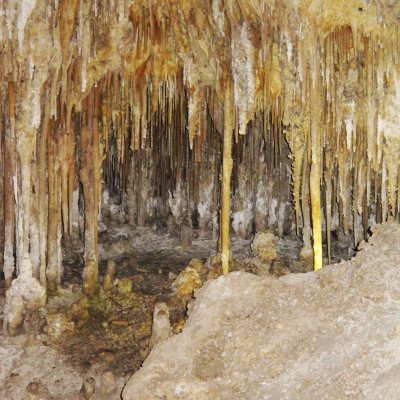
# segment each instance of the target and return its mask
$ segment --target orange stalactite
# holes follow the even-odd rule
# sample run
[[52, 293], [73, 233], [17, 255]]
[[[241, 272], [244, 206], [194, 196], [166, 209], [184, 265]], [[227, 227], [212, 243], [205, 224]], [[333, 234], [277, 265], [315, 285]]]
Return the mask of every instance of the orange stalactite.
[[97, 190], [99, 182], [95, 182], [98, 173], [97, 169], [99, 163], [98, 150], [98, 112], [95, 107], [98, 107], [98, 91], [92, 90], [84, 101], [82, 120], [81, 139], [80, 143], [81, 149], [81, 162], [79, 174], [83, 188], [84, 204], [85, 230], [85, 265], [83, 273], [83, 289], [86, 294], [93, 297], [98, 291], [98, 222], [98, 192]]
[[61, 234], [61, 195], [60, 162], [58, 155], [61, 149], [62, 144], [59, 140], [59, 136], [62, 134], [59, 130], [56, 122], [50, 120], [50, 126], [47, 138], [47, 158], [48, 162], [47, 166], [48, 176], [48, 219], [47, 252], [47, 265], [46, 269], [47, 289], [52, 292], [56, 291], [61, 281], [61, 250], [60, 246]]
[[48, 138], [50, 127], [50, 115], [49, 104], [47, 103], [45, 108], [43, 120], [39, 134], [38, 146], [38, 174], [39, 180], [38, 184], [39, 196], [38, 200], [39, 226], [39, 252], [40, 256], [39, 277], [40, 282], [43, 287], [47, 287], [47, 280], [46, 276], [47, 262], [48, 218], [48, 202], [47, 198], [48, 186], [47, 172], [48, 168], [48, 154], [47, 150], [48, 144]]

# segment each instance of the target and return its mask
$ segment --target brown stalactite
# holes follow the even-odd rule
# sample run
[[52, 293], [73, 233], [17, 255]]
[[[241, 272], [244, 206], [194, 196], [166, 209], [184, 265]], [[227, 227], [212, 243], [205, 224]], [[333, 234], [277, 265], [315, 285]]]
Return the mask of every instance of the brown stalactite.
[[70, 168], [71, 152], [73, 151], [72, 138], [72, 132], [66, 129], [65, 132], [60, 132], [60, 152], [59, 156], [60, 160], [60, 167], [59, 174], [60, 172], [61, 195], [61, 204], [62, 218], [63, 234], [66, 234], [70, 232], [69, 211], [70, 198], [69, 195], [69, 172]]
[[[48, 229], [48, 201], [47, 197], [48, 189], [48, 184], [47, 173], [49, 164], [47, 158], [48, 138], [50, 127], [50, 115], [49, 104], [47, 101], [41, 128], [39, 133], [37, 155], [38, 153], [38, 195], [39, 233], [39, 251], [40, 255], [39, 278], [40, 282], [43, 287], [47, 286], [46, 272], [47, 264], [47, 251]], [[49, 172], [50, 176], [52, 173], [50, 170]]]
[[48, 163], [47, 169], [48, 173], [48, 210], [47, 262], [46, 276], [47, 282], [47, 287], [49, 291], [55, 291], [60, 283], [61, 279], [61, 214], [60, 161], [59, 156], [61, 144], [60, 139], [62, 133], [59, 129], [58, 123], [52, 120], [50, 126], [47, 138], [48, 140], [47, 145], [48, 153], [47, 157]]
[[102, 180], [102, 165], [103, 155], [99, 153], [102, 151], [99, 122], [100, 117], [99, 112], [100, 114], [101, 101], [100, 96], [102, 85], [100, 82], [94, 89], [94, 99], [93, 126], [92, 130], [93, 138], [93, 181], [95, 214], [94, 219], [95, 226], [94, 227], [95, 238], [94, 247], [97, 258], [98, 238], [98, 221], [101, 202]]
[[15, 93], [14, 82], [9, 82], [8, 87], [9, 128], [9, 132], [5, 137], [5, 159], [4, 163], [5, 173], [5, 182], [4, 187], [5, 191], [4, 195], [5, 213], [5, 232], [4, 255], [4, 264], [3, 269], [5, 277], [5, 287], [8, 288], [11, 286], [12, 277], [14, 272], [15, 263], [14, 256], [15, 230], [14, 192], [13, 177], [15, 173], [15, 156], [16, 152], [15, 145]]
[[67, 218], [68, 224], [67, 228], [64, 227], [64, 231], [66, 230], [70, 236], [73, 234], [73, 194], [76, 188], [75, 160], [76, 156], [76, 142], [75, 133], [72, 128], [71, 124], [72, 114], [72, 106], [68, 104], [67, 109], [66, 131], [69, 139], [69, 157], [66, 161], [68, 168], [66, 179], [67, 179], [67, 189], [66, 200], [67, 202], [68, 216], [64, 217]]
[[85, 265], [83, 273], [83, 289], [86, 294], [93, 297], [98, 291], [98, 226], [98, 210], [99, 204], [97, 203], [98, 197], [97, 185], [94, 180], [98, 173], [95, 169], [99, 167], [98, 145], [99, 141], [98, 134], [98, 111], [95, 109], [99, 106], [98, 101], [98, 91], [92, 89], [84, 101], [84, 106], [82, 118], [82, 125], [80, 143], [81, 150], [79, 175], [83, 187], [84, 205], [85, 230], [84, 234], [85, 238]]
[[34, 278], [39, 280], [40, 276], [40, 246], [39, 223], [39, 197], [38, 184], [39, 180], [38, 173], [38, 159], [37, 146], [32, 159], [31, 168], [32, 172], [31, 179], [31, 215], [29, 231], [29, 237], [30, 241], [29, 243], [30, 257], [32, 265], [32, 275]]
[[65, 67], [68, 61], [70, 40], [75, 26], [75, 22], [79, 3], [79, 0], [61, 0], [59, 6], [59, 13], [60, 35], [61, 49], [63, 64]]
[[311, 143], [312, 153], [310, 175], [310, 195], [311, 205], [312, 227], [313, 244], [314, 264], [314, 269], [317, 270], [321, 268], [323, 264], [322, 245], [321, 211], [321, 153], [322, 122], [321, 124], [322, 117], [321, 113], [322, 103], [322, 97], [319, 88], [321, 84], [318, 73], [316, 69], [311, 68], [311, 73], [314, 74], [315, 80], [311, 81], [310, 97], [311, 107], [311, 114], [313, 118], [311, 122]]

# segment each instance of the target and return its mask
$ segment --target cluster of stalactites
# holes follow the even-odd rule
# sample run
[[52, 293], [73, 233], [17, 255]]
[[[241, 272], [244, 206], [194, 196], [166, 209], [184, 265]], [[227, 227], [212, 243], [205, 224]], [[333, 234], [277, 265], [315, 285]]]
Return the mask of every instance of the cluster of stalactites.
[[[395, 106], [400, 98], [398, 75], [399, 71], [398, 58], [399, 33], [397, 27], [386, 28], [389, 41], [385, 41], [375, 32], [363, 33], [346, 26], [337, 28], [320, 40], [311, 54], [302, 54], [299, 63], [303, 68], [297, 68], [297, 80], [293, 82], [294, 102], [299, 108], [292, 107], [287, 136], [292, 151], [293, 163], [293, 194], [298, 226], [303, 215], [303, 235], [309, 235], [304, 229], [310, 227], [304, 220], [304, 216], [309, 214], [305, 209], [309, 203], [303, 194], [313, 190], [313, 184], [307, 180], [314, 163], [319, 163], [316, 185], [322, 189], [321, 198], [328, 243], [330, 243], [330, 231], [340, 228], [346, 233], [352, 232], [355, 245], [366, 237], [368, 228], [372, 222], [380, 222], [398, 216], [399, 150], [400, 138], [397, 126], [399, 116]], [[285, 91], [290, 90], [290, 85], [285, 84]]]
[[[147, 22], [148, 41], [155, 44], [155, 49], [147, 44], [149, 56], [146, 66], [148, 73], [146, 91], [147, 101], [141, 101], [137, 110], [134, 149], [147, 142], [137, 136], [145, 138], [151, 128], [152, 112], [158, 108], [158, 103], [167, 106], [162, 112], [170, 121], [175, 110], [176, 98], [184, 92], [187, 99], [188, 116], [187, 125], [191, 145], [196, 137], [201, 137], [196, 143], [202, 143], [205, 135], [206, 116], [209, 111], [219, 132], [223, 131], [222, 100], [227, 78], [233, 83], [233, 131], [236, 136], [247, 132], [249, 122], [261, 111], [272, 118], [272, 129], [285, 128], [286, 136], [292, 152], [293, 195], [298, 233], [302, 232], [305, 247], [309, 247], [325, 231], [330, 259], [330, 231], [341, 229], [346, 233], [352, 232], [355, 245], [366, 237], [369, 225], [374, 221], [379, 222], [398, 215], [399, 203], [397, 198], [399, 174], [397, 119], [396, 104], [399, 97], [398, 69], [399, 53], [399, 35], [397, 27], [389, 19], [390, 8], [383, 10], [350, 2], [346, 4], [346, 14], [339, 17], [334, 13], [336, 9], [325, 4], [326, 12], [322, 17], [310, 2], [308, 11], [301, 7], [290, 10], [269, 4], [246, 6], [245, 2], [239, 1], [237, 9], [217, 0], [195, 10], [190, 7], [164, 9], [164, 13], [142, 8], [144, 19], [132, 9], [131, 18], [137, 28], [137, 39]], [[173, 65], [169, 72], [155, 64], [164, 57]], [[181, 52], [174, 50], [175, 41], [183, 36]], [[157, 101], [159, 92], [169, 101]], [[182, 23], [176, 27], [171, 27], [174, 18]], [[373, 20], [371, 15], [383, 12], [378, 19]], [[257, 12], [249, 19], [249, 10]], [[306, 22], [300, 24], [300, 18], [306, 16]]]
[[[196, 155], [195, 161], [202, 161], [204, 145], [212, 134], [222, 133], [224, 125], [232, 129], [239, 143], [239, 134], [246, 134], [257, 114], [264, 117], [263, 126], [274, 131], [271, 137], [278, 138], [283, 127], [292, 153], [293, 196], [298, 233], [302, 232], [305, 248], [314, 244], [314, 253], [320, 252], [323, 225], [330, 243], [329, 232], [342, 227], [345, 233], [353, 231], [355, 244], [365, 235], [371, 219], [378, 222], [398, 214], [399, 144], [397, 104], [400, 100], [398, 6], [391, 1], [340, 0], [281, 2], [258, 0], [218, 0], [194, 2], [179, 0], [131, 2], [127, 0], [88, 1], [76, 0], [1, 0], [0, 5], [0, 37], [1, 165], [3, 169], [1, 189], [4, 194], [3, 227], [4, 269], [9, 287], [16, 266], [18, 275], [39, 277], [42, 284], [57, 287], [61, 278], [61, 235], [72, 234], [77, 218], [79, 180], [83, 187], [86, 291], [93, 294], [97, 289], [92, 280], [97, 278], [97, 226], [101, 200], [102, 180], [117, 182], [126, 189], [129, 159], [137, 151], [156, 147], [160, 134], [178, 138], [188, 133], [190, 146]], [[173, 170], [178, 183], [182, 158], [175, 157]], [[166, 142], [178, 146], [180, 142], [174, 139]], [[224, 101], [231, 108], [224, 114]]]

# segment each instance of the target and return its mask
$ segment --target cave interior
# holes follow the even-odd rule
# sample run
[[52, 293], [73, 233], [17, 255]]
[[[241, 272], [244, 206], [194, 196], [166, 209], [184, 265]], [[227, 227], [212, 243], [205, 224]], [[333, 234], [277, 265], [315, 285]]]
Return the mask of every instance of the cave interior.
[[[69, 355], [71, 364], [84, 370], [100, 362], [124, 379], [139, 369], [155, 342], [167, 338], [154, 335], [156, 311], [169, 314], [169, 329], [177, 335], [185, 325], [188, 304], [205, 282], [236, 271], [274, 277], [322, 270], [331, 264], [350, 259], [369, 238], [374, 225], [399, 221], [400, 145], [400, 3], [394, 0], [201, 0], [194, 2], [183, 0], [0, 0], [0, 274], [1, 317], [5, 336], [36, 335], [59, 352]], [[90, 381], [81, 386], [90, 393]]]

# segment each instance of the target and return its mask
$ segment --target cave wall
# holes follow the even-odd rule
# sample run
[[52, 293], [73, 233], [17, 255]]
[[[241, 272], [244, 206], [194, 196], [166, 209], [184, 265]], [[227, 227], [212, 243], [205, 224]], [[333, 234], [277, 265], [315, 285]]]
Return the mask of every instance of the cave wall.
[[[56, 290], [62, 277], [61, 237], [81, 233], [85, 243], [84, 291], [91, 295], [97, 293], [98, 227], [104, 185], [123, 192], [130, 222], [142, 225], [156, 218], [195, 221], [202, 229], [219, 227], [221, 164], [233, 152], [233, 175], [230, 196], [230, 218], [233, 231], [247, 238], [252, 230], [272, 226], [281, 233], [292, 203], [297, 233], [302, 235], [305, 248], [314, 253], [315, 268], [321, 268], [323, 233], [329, 245], [331, 231], [341, 228], [359, 243], [372, 223], [398, 217], [399, 151], [399, 31], [400, 5], [391, 0], [297, 0], [276, 2], [272, 0], [201, 1], [197, 4], [184, 0], [147, 1], [111, 0], [1, 0], [0, 5], [0, 159], [1, 173], [0, 251], [8, 295], [7, 306], [21, 316], [28, 304], [42, 304], [47, 291]], [[234, 145], [223, 152], [224, 143], [232, 132]], [[80, 218], [77, 199], [84, 199]]]

